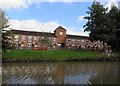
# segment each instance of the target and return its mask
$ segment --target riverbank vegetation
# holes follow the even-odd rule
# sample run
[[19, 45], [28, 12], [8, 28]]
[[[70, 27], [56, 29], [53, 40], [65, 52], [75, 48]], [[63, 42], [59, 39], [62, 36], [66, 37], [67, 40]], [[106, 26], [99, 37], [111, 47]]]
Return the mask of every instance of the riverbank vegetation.
[[108, 55], [103, 53], [90, 51], [80, 51], [64, 50], [49, 50], [45, 51], [33, 50], [8, 50], [7, 52], [3, 54], [2, 58], [3, 62], [15, 62], [13, 61], [17, 62], [15, 61], [20, 62], [18, 61], [22, 62], [20, 61], [28, 62], [33, 61], [31, 62], [38, 61], [36, 62], [45, 61], [43, 62], [48, 61], [108, 61], [106, 60], [111, 61], [118, 61], [119, 59], [117, 55], [117, 54], [112, 56], [108, 56]]

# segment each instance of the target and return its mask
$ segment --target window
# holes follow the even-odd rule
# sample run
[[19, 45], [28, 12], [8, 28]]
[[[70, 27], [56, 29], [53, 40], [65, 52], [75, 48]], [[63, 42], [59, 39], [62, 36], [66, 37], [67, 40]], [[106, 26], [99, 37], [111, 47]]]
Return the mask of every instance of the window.
[[44, 37], [41, 37], [41, 40], [44, 40]]
[[22, 35], [22, 40], [23, 42], [26, 38], [26, 36]]
[[84, 40], [82, 38], [81, 42], [81, 45], [84, 45]]
[[77, 42], [80, 42], [80, 40], [77, 40]]
[[92, 42], [90, 40], [90, 45], [92, 45]]
[[28, 36], [28, 42], [32, 42], [32, 36]]
[[68, 39], [68, 42], [70, 42], [70, 39]]
[[82, 38], [81, 42], [84, 43], [84, 40]]
[[88, 40], [86, 40], [86, 44], [88, 44]]
[[53, 42], [57, 41], [55, 40], [57, 39], [53, 38]]
[[28, 43], [28, 47], [31, 47], [33, 45], [30, 43]]
[[34, 40], [38, 41], [36, 40], [39, 40], [39, 38], [40, 37], [36, 36], [35, 35]]
[[100, 40], [98, 40], [98, 45], [100, 45]]
[[18, 45], [18, 43], [14, 43], [14, 46], [17, 47]]
[[97, 44], [97, 41], [95, 41], [94, 44]]
[[76, 42], [74, 38], [72, 41], [73, 42], [73, 46], [75, 46], [75, 42]]
[[15, 35], [14, 37], [14, 41], [18, 41], [19, 37], [19, 35]]
[[34, 40], [37, 40], [37, 37], [35, 35]]

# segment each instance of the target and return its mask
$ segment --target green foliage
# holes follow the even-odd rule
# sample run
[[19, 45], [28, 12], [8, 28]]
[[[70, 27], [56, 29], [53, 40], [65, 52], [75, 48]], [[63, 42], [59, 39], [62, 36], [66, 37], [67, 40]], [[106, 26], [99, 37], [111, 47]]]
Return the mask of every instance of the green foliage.
[[6, 49], [11, 49], [12, 47], [11, 38], [10, 34], [11, 36], [11, 31], [5, 30], [6, 31], [2, 33], [2, 50], [5, 52]]
[[107, 9], [104, 8], [103, 5], [102, 5], [98, 2], [92, 2], [94, 3], [90, 6], [92, 7], [87, 8], [90, 10], [86, 12], [89, 16], [85, 17], [83, 17], [89, 21], [82, 27], [85, 27], [85, 30], [83, 31], [90, 31], [90, 37], [94, 40], [98, 40], [99, 39], [105, 41], [109, 40], [109, 36], [107, 30], [108, 30], [107, 25], [108, 19], [107, 21], [106, 15]]
[[0, 9], [0, 20], [1, 18], [0, 22], [0, 26], [1, 34], [0, 34], [2, 38], [1, 38], [0, 42], [2, 43], [2, 49], [4, 53], [6, 49], [10, 49], [11, 47], [11, 38], [10, 34], [11, 36], [11, 32], [12, 31], [8, 30], [8, 27], [11, 25], [8, 25], [8, 20], [6, 15], [4, 11]]
[[120, 46], [116, 45], [120, 42], [116, 41], [119, 40], [117, 34], [119, 33], [118, 29], [120, 29], [120, 12], [119, 12], [117, 7], [113, 5], [112, 5], [110, 10], [108, 13], [108, 9], [103, 7], [103, 5], [102, 5], [98, 2], [92, 2], [94, 3], [90, 6], [92, 7], [87, 8], [90, 10], [86, 12], [89, 16], [84, 17], [84, 19], [87, 19], [88, 21], [83, 27], [85, 28], [84, 31], [90, 31], [90, 34], [89, 34], [92, 40], [101, 40], [105, 42], [107, 42], [107, 44], [111, 45], [113, 49], [117, 49], [118, 47], [120, 48]]

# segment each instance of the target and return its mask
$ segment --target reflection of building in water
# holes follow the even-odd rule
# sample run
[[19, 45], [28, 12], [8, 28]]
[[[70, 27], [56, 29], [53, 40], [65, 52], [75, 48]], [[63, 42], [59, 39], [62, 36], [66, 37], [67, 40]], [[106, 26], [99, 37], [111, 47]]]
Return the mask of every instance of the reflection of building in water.
[[59, 65], [58, 65], [52, 75], [51, 75], [55, 84], [64, 84], [64, 79], [67, 72], [65, 64], [61, 64]]
[[118, 63], [114, 62], [110, 63], [92, 62], [91, 63], [85, 62], [75, 63], [71, 62], [69, 63], [27, 63], [23, 64], [19, 63], [11, 63], [6, 65], [6, 67], [4, 63], [2, 70], [2, 83], [5, 84], [9, 83], [16, 84], [16, 83], [23, 84], [27, 83], [28, 84], [86, 84], [90, 83], [95, 84], [117, 84], [118, 82]]
[[55, 29], [54, 33], [40, 32], [28, 31], [16, 30], [12, 30], [13, 34], [12, 38], [12, 42], [13, 46], [15, 46], [16, 49], [19, 48], [23, 49], [24, 48], [30, 49], [35, 48], [35, 49], [44, 47], [56, 49], [54, 48], [59, 47], [68, 48], [79, 49], [92, 48], [97, 49], [95, 48], [99, 49], [103, 49], [104, 43], [103, 45], [103, 41], [90, 41], [90, 37], [84, 36], [74, 35], [66, 34], [67, 30], [61, 26], [59, 26], [59, 27]]

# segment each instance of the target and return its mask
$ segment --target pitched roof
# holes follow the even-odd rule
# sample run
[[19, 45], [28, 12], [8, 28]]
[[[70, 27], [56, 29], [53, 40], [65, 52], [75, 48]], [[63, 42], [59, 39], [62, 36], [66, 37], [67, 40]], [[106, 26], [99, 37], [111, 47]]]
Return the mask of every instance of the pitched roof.
[[68, 31], [66, 29], [61, 26], [60, 26], [56, 28], [54, 32], [58, 29], [62, 29], [66, 31]]

